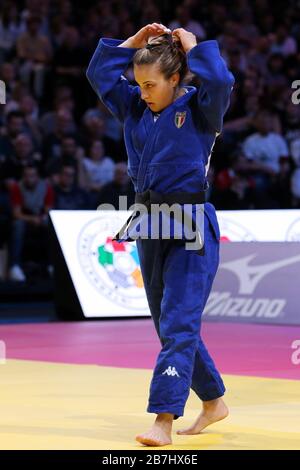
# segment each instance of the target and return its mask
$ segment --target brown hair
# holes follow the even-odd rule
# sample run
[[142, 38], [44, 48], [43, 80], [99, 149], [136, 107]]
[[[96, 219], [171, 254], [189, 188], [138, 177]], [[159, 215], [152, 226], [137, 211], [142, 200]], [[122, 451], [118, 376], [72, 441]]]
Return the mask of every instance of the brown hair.
[[179, 41], [173, 39], [171, 33], [165, 33], [151, 40], [145, 47], [138, 50], [133, 57], [133, 64], [138, 65], [145, 65], [157, 63], [162, 74], [168, 79], [178, 71], [180, 77], [178, 85], [180, 85], [183, 81], [187, 82], [190, 81], [193, 76], [189, 71], [187, 65], [186, 55]]

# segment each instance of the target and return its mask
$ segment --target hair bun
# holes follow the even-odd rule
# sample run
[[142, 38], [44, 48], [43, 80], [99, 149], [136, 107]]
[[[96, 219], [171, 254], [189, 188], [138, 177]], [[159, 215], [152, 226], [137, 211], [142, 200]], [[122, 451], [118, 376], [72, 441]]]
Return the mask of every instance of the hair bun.
[[156, 47], [160, 46], [160, 44], [156, 44], [146, 43], [148, 44], [144, 47], [147, 49], [151, 49], [150, 50]]
[[145, 47], [145, 49], [151, 50], [157, 47], [168, 46], [175, 51], [179, 51], [183, 53], [184, 53], [181, 42], [178, 38], [174, 38], [174, 36], [170, 33], [164, 33], [157, 36], [151, 36], [148, 38], [148, 42]]

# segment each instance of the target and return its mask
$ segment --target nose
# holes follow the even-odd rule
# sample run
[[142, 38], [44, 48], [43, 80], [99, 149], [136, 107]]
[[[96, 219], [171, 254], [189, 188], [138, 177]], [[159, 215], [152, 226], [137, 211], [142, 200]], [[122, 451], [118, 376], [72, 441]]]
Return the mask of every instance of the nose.
[[144, 92], [142, 92], [141, 97], [143, 100], [147, 100], [149, 97], [149, 95]]

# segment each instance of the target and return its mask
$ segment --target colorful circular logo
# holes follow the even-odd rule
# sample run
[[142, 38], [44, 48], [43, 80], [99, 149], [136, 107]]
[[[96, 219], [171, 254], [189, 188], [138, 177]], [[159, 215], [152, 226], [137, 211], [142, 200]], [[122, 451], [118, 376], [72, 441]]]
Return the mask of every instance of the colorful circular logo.
[[102, 216], [92, 220], [83, 227], [78, 237], [77, 250], [80, 264], [85, 274], [95, 289], [115, 303], [127, 308], [141, 311], [147, 314], [149, 310], [144, 289], [137, 249], [135, 242], [118, 242], [112, 240], [112, 234], [116, 233], [124, 221], [116, 214], [115, 218]]

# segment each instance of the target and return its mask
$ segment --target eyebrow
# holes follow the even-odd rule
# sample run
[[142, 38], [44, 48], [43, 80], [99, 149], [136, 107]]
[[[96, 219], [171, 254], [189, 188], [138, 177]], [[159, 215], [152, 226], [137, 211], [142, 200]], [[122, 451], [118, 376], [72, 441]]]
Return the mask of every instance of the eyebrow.
[[[146, 80], [148, 81], [143, 82], [143, 84], [151, 82], [153, 83], [155, 81], [150, 80]], [[137, 81], [137, 83], [138, 83], [138, 82]]]

